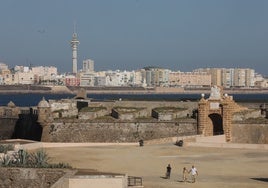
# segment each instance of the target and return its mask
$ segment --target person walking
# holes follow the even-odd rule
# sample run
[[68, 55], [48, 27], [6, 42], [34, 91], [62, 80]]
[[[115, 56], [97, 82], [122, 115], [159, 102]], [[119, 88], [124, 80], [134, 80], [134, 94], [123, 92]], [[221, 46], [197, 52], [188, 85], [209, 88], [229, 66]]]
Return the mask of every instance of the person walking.
[[196, 176], [198, 176], [198, 172], [196, 168], [195, 168], [193, 164], [192, 167], [189, 171], [188, 173], [192, 173], [191, 174], [192, 183], [195, 183], [196, 179]]
[[171, 171], [171, 167], [169, 163], [168, 166], [166, 168], [166, 178], [169, 179], [170, 179]]
[[186, 167], [184, 167], [182, 172], [183, 176], [182, 179], [183, 177], [183, 182], [186, 182], [187, 180], [187, 172], [188, 172]]

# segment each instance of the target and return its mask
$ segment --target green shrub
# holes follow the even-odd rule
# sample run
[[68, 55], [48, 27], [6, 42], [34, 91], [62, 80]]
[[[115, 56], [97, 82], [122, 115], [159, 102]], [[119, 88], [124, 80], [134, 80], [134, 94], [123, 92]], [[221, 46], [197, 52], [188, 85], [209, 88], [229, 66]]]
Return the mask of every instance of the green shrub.
[[2, 162], [1, 166], [5, 166], [6, 167], [11, 165], [11, 157], [8, 155], [4, 155], [3, 159], [2, 157]]
[[27, 151], [23, 150], [19, 150], [18, 155], [18, 161], [19, 165], [23, 166], [21, 167], [25, 167], [29, 166], [30, 162], [30, 155]]
[[32, 164], [34, 167], [43, 168], [48, 166], [48, 162], [49, 158], [48, 154], [42, 149], [40, 151], [39, 149], [36, 153], [32, 153], [31, 156]]
[[35, 152], [31, 153], [26, 152], [28, 151], [22, 150], [18, 150], [20, 151], [16, 154], [13, 154], [13, 156], [5, 155], [0, 160], [0, 166], [7, 167], [13, 167], [32, 168], [73, 168], [68, 164], [66, 163], [50, 164], [48, 162], [50, 158], [46, 152], [42, 149], [40, 149]]
[[14, 145], [12, 144], [0, 144], [0, 153], [7, 153], [5, 152], [10, 151], [14, 150]]

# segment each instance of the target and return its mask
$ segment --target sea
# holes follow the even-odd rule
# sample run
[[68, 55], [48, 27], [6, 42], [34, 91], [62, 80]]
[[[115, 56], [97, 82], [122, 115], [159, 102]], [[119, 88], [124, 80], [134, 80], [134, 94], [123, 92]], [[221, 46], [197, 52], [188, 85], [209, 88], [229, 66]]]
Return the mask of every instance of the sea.
[[[87, 97], [94, 101], [100, 101], [123, 100], [134, 100], [155, 101], [199, 101], [202, 95], [199, 94], [154, 94], [150, 93], [148, 94], [88, 94]], [[11, 101], [17, 106], [24, 107], [37, 106], [39, 102], [43, 97], [47, 100], [71, 99], [75, 97], [75, 95], [69, 94], [56, 94], [33, 93], [29, 94], [0, 94], [0, 106], [5, 106]], [[268, 94], [266, 93], [254, 94], [232, 94], [233, 98], [236, 102], [257, 103], [268, 103]], [[205, 95], [205, 99], [209, 97], [209, 95]]]

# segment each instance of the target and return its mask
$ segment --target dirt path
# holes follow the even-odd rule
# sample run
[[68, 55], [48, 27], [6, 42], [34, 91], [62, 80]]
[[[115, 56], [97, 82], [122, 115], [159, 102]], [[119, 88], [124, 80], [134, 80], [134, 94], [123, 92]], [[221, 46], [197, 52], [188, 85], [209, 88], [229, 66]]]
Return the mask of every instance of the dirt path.
[[[164, 144], [160, 145], [145, 145], [144, 147], [132, 146], [83, 147], [57, 148], [50, 148], [46, 150], [51, 158], [51, 162], [65, 162], [70, 164], [74, 167], [84, 169], [86, 168], [106, 172], [126, 173], [130, 176], [139, 176], [143, 178], [143, 185], [147, 188], [164, 188], [191, 187], [206, 188], [210, 187], [217, 188], [222, 187], [235, 188], [268, 187], [268, 150], [238, 149], [227, 149], [195, 147], [178, 147], [172, 144]], [[182, 169], [184, 166], [189, 169], [193, 163], [198, 170], [199, 174], [196, 183], [187, 183], [181, 182], [182, 176]], [[163, 178], [167, 164], [171, 164], [172, 169], [171, 176], [169, 180]]]

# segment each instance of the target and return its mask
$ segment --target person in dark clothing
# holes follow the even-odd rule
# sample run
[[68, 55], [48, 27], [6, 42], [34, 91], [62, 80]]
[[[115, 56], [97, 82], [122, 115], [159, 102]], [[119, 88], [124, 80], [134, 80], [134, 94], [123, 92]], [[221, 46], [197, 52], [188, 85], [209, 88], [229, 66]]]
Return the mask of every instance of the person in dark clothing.
[[166, 178], [169, 179], [170, 179], [171, 169], [171, 168], [170, 164], [168, 164], [166, 172]]

